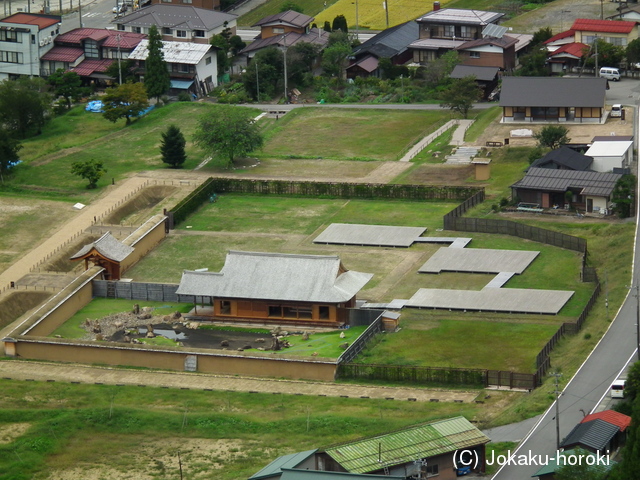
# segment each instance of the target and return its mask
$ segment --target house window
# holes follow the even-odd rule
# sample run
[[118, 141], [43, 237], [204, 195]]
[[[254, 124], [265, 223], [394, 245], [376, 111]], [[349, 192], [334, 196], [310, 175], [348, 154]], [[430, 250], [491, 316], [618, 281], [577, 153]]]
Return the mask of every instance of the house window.
[[84, 48], [85, 56], [88, 58], [100, 58], [100, 56], [99, 49], [97, 44], [98, 43], [93, 40], [86, 40], [84, 43]]
[[203, 30], [194, 30], [194, 36], [197, 37], [204, 38], [205, 36], [205, 31]]
[[319, 306], [319, 318], [322, 319], [329, 319], [329, 314], [330, 310], [329, 306]]
[[452, 25], [445, 25], [443, 31], [443, 36], [451, 38], [455, 36], [455, 27]]
[[205, 59], [205, 63], [206, 65], [210, 65], [212, 61], [212, 57], [210, 56]]
[[594, 35], [588, 35], [584, 36], [584, 43], [588, 44], [592, 44], [595, 40], [597, 37]]
[[434, 476], [439, 474], [438, 467], [438, 465], [437, 464], [433, 464], [431, 465], [427, 464], [427, 465], [425, 468], [425, 469], [427, 476]]
[[142, 31], [141, 27], [134, 27], [136, 26], [132, 27], [132, 32], [137, 33], [142, 33]]
[[121, 31], [125, 31], [125, 26], [121, 24], [118, 24], [117, 26], [117, 30]]
[[35, 35], [31, 35], [31, 43], [34, 44], [36, 43], [36, 39]]
[[223, 300], [220, 304], [220, 314], [225, 315], [230, 315], [231, 313], [231, 303], [232, 302]]
[[476, 59], [480, 58], [480, 52], [471, 51], [470, 54], [470, 58], [472, 58]]
[[19, 42], [19, 38], [18, 33], [17, 31], [4, 30], [0, 30], [0, 41], [8, 42], [17, 43]]
[[473, 34], [472, 28], [469, 26], [461, 26], [460, 29], [460, 36], [463, 38], [472, 38]]
[[167, 27], [163, 27], [162, 30], [162, 34], [165, 35], [172, 35], [172, 29]]
[[616, 37], [610, 37], [608, 38], [607, 39], [608, 43], [618, 46], [626, 46], [627, 42], [626, 43], [626, 38]]
[[182, 0], [182, 3], [185, 4], [192, 4], [192, 0]]
[[279, 305], [271, 305], [269, 306], [268, 307], [268, 316], [271, 317], [276, 317], [281, 318], [282, 316], [282, 307]]
[[284, 32], [284, 28], [280, 27], [273, 27], [272, 30], [274, 34], [283, 34]]
[[176, 37], [181, 38], [186, 38], [187, 34], [188, 33], [184, 30], [176, 30]]
[[19, 52], [0, 51], [0, 62], [7, 63], [12, 63], [23, 64], [23, 54]]

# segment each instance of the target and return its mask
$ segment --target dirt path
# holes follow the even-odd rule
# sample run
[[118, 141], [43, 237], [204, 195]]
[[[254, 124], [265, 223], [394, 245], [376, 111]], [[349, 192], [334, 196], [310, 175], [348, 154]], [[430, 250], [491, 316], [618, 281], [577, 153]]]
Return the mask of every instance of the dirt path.
[[162, 387], [181, 389], [212, 390], [329, 396], [335, 397], [368, 398], [426, 402], [433, 401], [466, 403], [474, 401], [479, 393], [474, 391], [428, 389], [356, 385], [272, 379], [191, 373], [158, 371], [139, 371], [106, 367], [99, 367], [80, 365], [57, 364], [42, 362], [25, 361], [0, 361], [0, 376], [5, 379], [32, 381], [50, 381], [92, 384], [131, 385]]

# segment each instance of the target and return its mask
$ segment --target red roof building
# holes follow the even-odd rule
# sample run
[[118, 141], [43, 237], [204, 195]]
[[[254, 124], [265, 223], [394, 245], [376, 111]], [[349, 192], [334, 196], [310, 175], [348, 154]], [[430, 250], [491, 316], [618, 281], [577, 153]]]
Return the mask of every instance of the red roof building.
[[575, 33], [575, 42], [592, 45], [596, 38], [603, 40], [614, 45], [625, 46], [633, 40], [638, 38], [638, 27], [636, 22], [626, 21], [603, 20], [587, 19], [576, 19], [571, 28]]
[[127, 59], [129, 55], [147, 35], [113, 30], [90, 28], [78, 28], [58, 36], [55, 40], [55, 46], [46, 54], [42, 57], [41, 68], [44, 75], [49, 75], [59, 69], [75, 71], [82, 77], [94, 80], [107, 80], [111, 78], [104, 74], [108, 68], [120, 55], [120, 59]]
[[613, 410], [606, 410], [604, 411], [588, 415], [583, 419], [581, 423], [586, 423], [594, 420], [599, 419], [616, 426], [619, 428], [620, 432], [624, 432], [631, 422], [631, 417], [615, 411]]
[[61, 22], [61, 18], [57, 16], [32, 14], [28, 13], [17, 13], [3, 19], [2, 18], [2, 23], [13, 23], [25, 25], [32, 25], [37, 26], [40, 31], [48, 27], [53, 26]]

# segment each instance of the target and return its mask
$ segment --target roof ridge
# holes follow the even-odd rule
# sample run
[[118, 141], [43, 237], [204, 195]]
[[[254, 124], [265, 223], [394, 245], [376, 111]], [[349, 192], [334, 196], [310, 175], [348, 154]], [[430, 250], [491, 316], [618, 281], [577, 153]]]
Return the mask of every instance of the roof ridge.
[[341, 258], [337, 255], [324, 255], [302, 254], [297, 254], [274, 252], [256, 252], [248, 251], [228, 250], [228, 254], [232, 255], [251, 256], [279, 257], [314, 259], [333, 259], [338, 260]]

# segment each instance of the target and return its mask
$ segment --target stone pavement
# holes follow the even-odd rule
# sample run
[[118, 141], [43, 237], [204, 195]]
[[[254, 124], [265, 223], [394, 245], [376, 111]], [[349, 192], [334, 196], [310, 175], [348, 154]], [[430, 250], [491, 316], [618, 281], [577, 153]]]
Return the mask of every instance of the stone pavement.
[[268, 379], [195, 373], [123, 369], [117, 368], [29, 361], [8, 360], [0, 362], [0, 377], [10, 380], [72, 382], [70, 383], [146, 386], [166, 388], [229, 391], [238, 391], [242, 392], [303, 395], [313, 395], [348, 398], [369, 398], [405, 401], [470, 403], [477, 397], [478, 391], [427, 389], [343, 384], [275, 379]]

